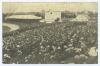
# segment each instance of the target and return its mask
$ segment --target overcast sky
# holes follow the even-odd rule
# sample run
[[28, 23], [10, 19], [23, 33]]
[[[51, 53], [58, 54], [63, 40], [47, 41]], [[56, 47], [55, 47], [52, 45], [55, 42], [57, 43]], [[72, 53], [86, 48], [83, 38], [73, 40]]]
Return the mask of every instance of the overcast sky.
[[91, 2], [93, 3], [85, 3], [87, 2], [83, 3], [10, 3], [7, 2], [3, 3], [3, 13], [7, 13], [16, 12], [14, 13], [19, 12], [35, 12], [43, 10], [54, 10], [61, 11], [65, 10], [74, 11], [84, 11], [82, 10], [91, 11], [97, 11], [98, 9], [97, 5], [98, 7], [97, 3], [93, 2], [95, 3]]

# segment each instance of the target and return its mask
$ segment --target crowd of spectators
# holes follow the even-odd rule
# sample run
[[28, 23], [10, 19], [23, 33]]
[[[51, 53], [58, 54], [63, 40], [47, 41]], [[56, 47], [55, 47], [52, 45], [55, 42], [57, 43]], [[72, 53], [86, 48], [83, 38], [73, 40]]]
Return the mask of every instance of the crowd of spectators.
[[56, 64], [62, 63], [66, 64], [67, 63], [74, 63], [78, 64], [82, 63], [98, 63], [96, 62], [86, 62], [86, 60], [89, 60], [88, 49], [94, 46], [98, 47], [97, 46], [97, 27], [94, 23], [92, 24], [91, 22], [88, 24], [79, 25], [72, 22], [67, 22], [65, 23], [57, 23], [46, 25], [36, 27], [36, 28], [31, 26], [26, 28], [26, 27], [20, 30], [14, 31], [6, 35], [6, 33], [4, 34], [3, 39], [3, 63], [8, 63], [12, 64], [13, 63], [20, 64], [24, 64], [26, 63], [31, 64], [35, 63], [36, 64], [53, 64], [58, 63]]

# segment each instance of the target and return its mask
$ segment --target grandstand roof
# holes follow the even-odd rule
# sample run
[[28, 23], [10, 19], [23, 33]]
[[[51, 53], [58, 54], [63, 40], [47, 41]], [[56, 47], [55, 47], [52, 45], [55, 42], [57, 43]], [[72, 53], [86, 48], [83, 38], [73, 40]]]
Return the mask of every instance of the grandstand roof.
[[41, 19], [43, 18], [33, 15], [13, 15], [6, 17], [6, 19]]
[[70, 21], [88, 21], [89, 17], [88, 15], [80, 14], [78, 15], [76, 15], [78, 16]]

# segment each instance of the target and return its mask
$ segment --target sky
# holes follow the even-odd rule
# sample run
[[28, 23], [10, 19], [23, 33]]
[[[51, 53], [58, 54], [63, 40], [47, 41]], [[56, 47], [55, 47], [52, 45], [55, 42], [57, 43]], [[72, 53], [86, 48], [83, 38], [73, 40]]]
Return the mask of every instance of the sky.
[[21, 12], [40, 12], [42, 10], [49, 11], [47, 10], [60, 11], [64, 11], [65, 10], [77, 12], [78, 11], [91, 11], [95, 12], [96, 11], [97, 13], [98, 10], [98, 6], [97, 8], [98, 4], [95, 2], [90, 2], [76, 3], [69, 2], [68, 4], [68, 2], [66, 3], [63, 2], [59, 3], [53, 3], [55, 2], [51, 3], [34, 3], [30, 2], [32, 3], [21, 2], [17, 3], [19, 2], [4, 2], [3, 5], [2, 10], [3, 8], [3, 13], [10, 13], [14, 12], [12, 13]]

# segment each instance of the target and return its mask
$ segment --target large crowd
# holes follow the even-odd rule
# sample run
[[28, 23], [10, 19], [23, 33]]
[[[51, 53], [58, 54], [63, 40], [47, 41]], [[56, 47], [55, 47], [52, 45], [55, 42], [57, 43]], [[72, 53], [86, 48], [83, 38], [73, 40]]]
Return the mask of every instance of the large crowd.
[[11, 63], [22, 64], [33, 64], [31, 63], [40, 64], [54, 64], [58, 63], [56, 64], [62, 63], [60, 64], [73, 63], [79, 64], [90, 63], [97, 63], [97, 55], [96, 58], [95, 56], [96, 60], [92, 62], [93, 61], [89, 60], [91, 58], [88, 53], [89, 48], [94, 47], [94, 45], [97, 49], [97, 29], [96, 22], [94, 23], [90, 22], [89, 24], [83, 24], [79, 25], [78, 23], [76, 24], [72, 22], [68, 22], [64, 23], [57, 23], [51, 24], [36, 28], [31, 27], [26, 30], [26, 29], [21, 30], [13, 32], [9, 35], [5, 36], [3, 36], [3, 63], [8, 63], [13, 64]]

